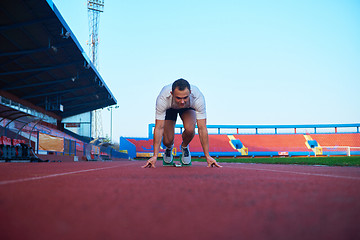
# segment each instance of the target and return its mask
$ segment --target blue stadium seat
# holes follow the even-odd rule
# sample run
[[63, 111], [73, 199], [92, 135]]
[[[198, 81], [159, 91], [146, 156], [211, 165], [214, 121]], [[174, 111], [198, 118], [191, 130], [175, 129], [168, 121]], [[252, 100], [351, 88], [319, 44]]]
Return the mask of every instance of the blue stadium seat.
[[233, 144], [236, 149], [240, 149], [244, 146], [243, 145], [239, 139], [234, 139], [236, 140], [231, 140], [232, 145]]
[[316, 140], [308, 140], [308, 143], [311, 148], [314, 148], [318, 146], [318, 144]]

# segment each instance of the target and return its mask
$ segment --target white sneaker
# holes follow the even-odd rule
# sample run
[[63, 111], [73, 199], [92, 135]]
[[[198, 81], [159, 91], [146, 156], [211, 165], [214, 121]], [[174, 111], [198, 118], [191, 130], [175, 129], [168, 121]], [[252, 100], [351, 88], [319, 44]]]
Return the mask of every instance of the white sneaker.
[[185, 165], [190, 165], [191, 163], [191, 156], [190, 152], [187, 145], [187, 147], [182, 147], [182, 143], [180, 146], [182, 153], [181, 159], [181, 163]]
[[166, 149], [163, 155], [163, 161], [167, 164], [171, 164], [173, 163], [173, 159], [172, 150], [173, 146], [170, 148], [166, 148]]

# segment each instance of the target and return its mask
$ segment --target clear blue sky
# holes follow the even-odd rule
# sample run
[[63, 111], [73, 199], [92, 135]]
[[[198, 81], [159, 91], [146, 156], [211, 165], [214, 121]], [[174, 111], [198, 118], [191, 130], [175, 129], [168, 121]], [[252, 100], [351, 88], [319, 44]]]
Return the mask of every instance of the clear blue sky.
[[[158, 0], [129, 0], [115, 1], [105, 0], [105, 8], [100, 17], [99, 72], [117, 100], [120, 108], [113, 111], [113, 139], [118, 141], [119, 136], [138, 137], [147, 137], [147, 125], [154, 122], [155, 100], [162, 87], [181, 77], [198, 86], [205, 96], [207, 104], [208, 124], [305, 124], [328, 123], [360, 123], [360, 0], [323, 0], [274, 1], [262, 0], [253, 1], [231, 0], [186, 0], [180, 1]], [[89, 33], [86, 0], [52, 0], [55, 4], [83, 47], [88, 52], [87, 42]], [[108, 111], [104, 110], [103, 115], [104, 134], [109, 134], [110, 116]]]

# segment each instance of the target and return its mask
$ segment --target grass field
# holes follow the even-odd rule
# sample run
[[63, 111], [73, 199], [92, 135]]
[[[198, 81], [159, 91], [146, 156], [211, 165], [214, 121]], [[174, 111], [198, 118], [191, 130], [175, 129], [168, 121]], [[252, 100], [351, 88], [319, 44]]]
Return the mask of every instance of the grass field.
[[[339, 157], [286, 157], [280, 158], [282, 157], [270, 158], [222, 158], [216, 159], [219, 163], [223, 162], [238, 163], [252, 163], [275, 164], [288, 164], [311, 165], [316, 165], [339, 166], [353, 166], [360, 167], [360, 156], [341, 156]], [[193, 159], [193, 161], [205, 161], [205, 159]]]
[[[271, 164], [287, 164], [310, 165], [315, 165], [338, 166], [347, 166], [360, 167], [360, 156], [339, 156], [329, 157], [276, 157], [270, 158], [262, 157], [248, 158], [250, 157], [244, 158], [214, 158], [220, 163], [224, 162], [231, 163], [248, 163]], [[206, 162], [205, 158], [192, 158], [192, 161], [199, 162]], [[147, 158], [140, 158], [137, 160], [147, 160]], [[179, 161], [179, 158], [175, 158], [174, 161]], [[159, 157], [158, 160], [162, 162], [162, 158]]]

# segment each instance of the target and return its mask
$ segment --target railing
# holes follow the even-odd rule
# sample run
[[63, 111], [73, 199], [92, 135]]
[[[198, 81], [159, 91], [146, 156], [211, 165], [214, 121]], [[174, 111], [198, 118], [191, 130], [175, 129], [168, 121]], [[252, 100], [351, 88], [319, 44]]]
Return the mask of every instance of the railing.
[[[322, 124], [288, 125], [207, 125], [208, 130], [210, 134], [304, 134], [308, 133], [312, 134], [323, 133], [360, 133], [360, 123], [356, 123], [352, 124]], [[155, 124], [148, 124], [148, 136], [151, 140], [153, 137], [153, 133]], [[184, 128], [182, 124], [175, 124], [175, 133], [181, 134]]]

